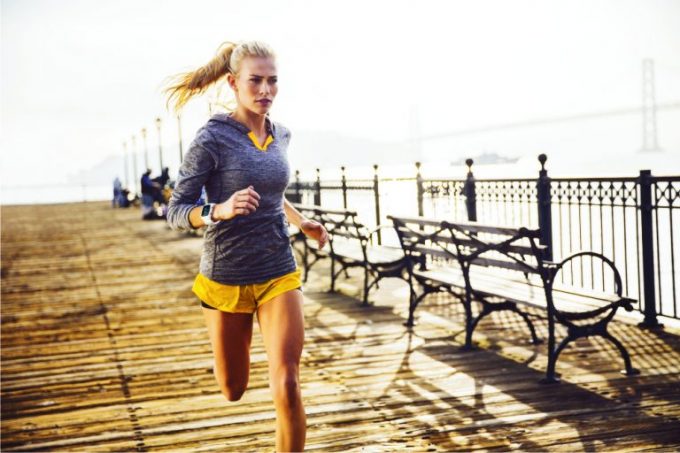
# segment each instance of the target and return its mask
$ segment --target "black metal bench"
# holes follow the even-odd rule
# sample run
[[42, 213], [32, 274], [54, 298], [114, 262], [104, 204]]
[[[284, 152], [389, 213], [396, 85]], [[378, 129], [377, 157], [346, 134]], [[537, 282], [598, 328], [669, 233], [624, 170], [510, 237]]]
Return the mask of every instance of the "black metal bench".
[[[601, 254], [594, 252], [578, 252], [555, 264], [545, 259], [545, 248], [538, 243], [540, 231], [536, 229], [513, 228], [485, 225], [474, 222], [450, 222], [419, 218], [404, 218], [387, 216], [392, 220], [406, 257], [409, 274], [410, 296], [408, 326], [414, 326], [414, 312], [419, 303], [429, 294], [442, 291], [450, 293], [463, 303], [465, 314], [465, 349], [472, 348], [472, 334], [481, 320], [494, 311], [508, 310], [519, 314], [529, 326], [533, 343], [540, 343], [530, 317], [517, 306], [525, 304], [547, 308], [548, 332], [548, 363], [546, 375], [542, 382], [558, 382], [555, 371], [556, 362], [563, 349], [578, 338], [600, 336], [614, 344], [622, 356], [625, 366], [624, 374], [631, 375], [639, 372], [632, 367], [629, 354], [621, 342], [607, 331], [607, 327], [619, 307], [631, 312], [634, 300], [622, 296], [621, 278], [613, 262]], [[560, 284], [556, 278], [567, 262], [584, 257], [600, 260], [610, 267], [614, 280], [614, 291], [610, 293]], [[555, 323], [565, 326], [567, 333], [564, 339], [556, 346]], [[482, 304], [477, 314], [473, 314], [472, 301]], [[416, 293], [416, 282], [422, 289], [421, 295]]]
[[334, 292], [336, 281], [342, 272], [348, 277], [347, 269], [354, 267], [362, 267], [364, 272], [363, 285], [363, 304], [368, 304], [368, 296], [371, 289], [378, 286], [380, 280], [387, 277], [396, 277], [407, 281], [405, 256], [401, 248], [375, 244], [374, 238], [378, 231], [389, 227], [383, 225], [370, 231], [358, 220], [356, 211], [325, 209], [319, 206], [308, 206], [293, 204], [299, 211], [308, 218], [314, 219], [322, 223], [329, 233], [329, 246], [324, 249], [318, 249], [316, 242], [307, 240], [305, 236], [299, 233], [291, 238], [294, 243], [300, 241], [303, 245], [303, 254], [304, 281], [307, 281], [309, 271], [320, 259], [331, 258], [331, 264], [330, 268], [331, 278], [330, 290]]

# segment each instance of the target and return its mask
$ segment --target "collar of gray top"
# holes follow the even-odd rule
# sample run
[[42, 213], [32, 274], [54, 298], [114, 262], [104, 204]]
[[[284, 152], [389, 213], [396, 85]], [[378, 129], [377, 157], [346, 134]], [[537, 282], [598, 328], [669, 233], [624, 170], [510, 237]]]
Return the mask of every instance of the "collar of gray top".
[[[225, 123], [241, 131], [246, 134], [252, 131], [245, 125], [232, 118], [229, 114], [225, 113], [219, 113], [214, 115], [209, 119], [220, 122]], [[274, 136], [274, 125], [267, 114], [265, 117], [265, 123], [266, 129], [268, 134]]]

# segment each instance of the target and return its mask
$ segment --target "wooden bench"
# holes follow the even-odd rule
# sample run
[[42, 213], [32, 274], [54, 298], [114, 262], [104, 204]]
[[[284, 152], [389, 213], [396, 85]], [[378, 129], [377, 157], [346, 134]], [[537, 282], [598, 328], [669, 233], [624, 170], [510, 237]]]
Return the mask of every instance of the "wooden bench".
[[392, 227], [382, 226], [369, 231], [358, 219], [356, 211], [348, 210], [336, 210], [326, 209], [319, 206], [309, 206], [293, 204], [306, 217], [318, 221], [324, 225], [329, 235], [328, 247], [320, 250], [317, 245], [316, 241], [310, 241], [302, 234], [298, 233], [291, 236], [293, 243], [300, 241], [303, 245], [303, 255], [304, 281], [307, 281], [309, 270], [321, 259], [330, 258], [331, 262], [330, 270], [331, 276], [330, 290], [334, 292], [336, 281], [342, 272], [348, 277], [347, 269], [354, 267], [362, 267], [364, 272], [363, 285], [363, 305], [368, 304], [368, 296], [370, 291], [374, 286], [379, 288], [378, 282], [382, 279], [388, 277], [396, 277], [407, 281], [406, 270], [406, 261], [402, 248], [380, 245], [376, 244], [373, 239], [379, 230]]
[[[534, 343], [540, 343], [530, 317], [519, 308], [522, 303], [547, 309], [548, 331], [548, 366], [543, 383], [559, 382], [555, 372], [556, 363], [561, 352], [569, 343], [583, 337], [600, 336], [613, 343], [623, 358], [625, 367], [624, 374], [631, 375], [639, 372], [632, 367], [629, 354], [621, 342], [607, 331], [607, 326], [620, 306], [630, 312], [633, 308], [634, 300], [622, 296], [621, 277], [613, 262], [601, 254], [594, 252], [578, 252], [555, 264], [545, 259], [545, 248], [538, 243], [540, 231], [536, 229], [499, 227], [471, 222], [451, 222], [420, 218], [405, 218], [388, 216], [392, 221], [407, 259], [407, 267], [409, 274], [410, 296], [408, 326], [413, 326], [415, 308], [429, 294], [445, 290], [463, 303], [465, 314], [465, 349], [472, 348], [472, 334], [481, 320], [494, 311], [509, 310], [521, 316], [528, 326]], [[567, 263], [584, 256], [592, 260], [600, 260], [610, 268], [614, 279], [614, 291], [610, 293], [557, 283], [557, 276]], [[565, 326], [567, 334], [556, 347], [555, 323]], [[472, 301], [481, 304], [477, 314], [473, 314]], [[416, 294], [416, 283], [422, 288], [422, 293]]]

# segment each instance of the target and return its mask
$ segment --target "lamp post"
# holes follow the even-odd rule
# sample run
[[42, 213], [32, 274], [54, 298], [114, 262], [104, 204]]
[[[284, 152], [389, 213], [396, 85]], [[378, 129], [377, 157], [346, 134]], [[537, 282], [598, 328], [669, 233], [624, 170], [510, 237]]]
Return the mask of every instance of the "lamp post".
[[144, 145], [144, 154], [145, 170], [150, 168], [148, 158], [147, 134], [147, 132], [146, 128], [141, 129], [141, 134], [143, 139]]
[[177, 117], [178, 126], [179, 144], [179, 158], [180, 166], [183, 161], [183, 145], [182, 141], [181, 124], [181, 116], [178, 112]]
[[128, 159], [127, 144], [124, 140], [122, 144], [123, 145], [124, 157], [124, 168], [125, 186], [128, 190], [129, 188], [129, 184]]
[[155, 120], [158, 132], [158, 140], [159, 154], [160, 170], [162, 174], [163, 168], [163, 165], [162, 145], [161, 140], [161, 123], [162, 121], [160, 117], [159, 117]]
[[139, 181], [138, 180], [137, 157], [136, 139], [135, 135], [132, 135], [131, 139], [132, 145], [132, 152], [133, 170], [135, 194], [135, 198], [139, 193], [138, 188]]

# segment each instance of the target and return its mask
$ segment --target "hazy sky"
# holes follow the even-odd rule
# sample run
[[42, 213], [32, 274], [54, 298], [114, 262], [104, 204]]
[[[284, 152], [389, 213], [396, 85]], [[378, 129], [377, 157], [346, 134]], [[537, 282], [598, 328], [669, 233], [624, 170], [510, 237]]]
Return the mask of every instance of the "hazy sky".
[[[110, 156], [122, 156], [122, 143], [135, 134], [141, 151], [140, 128], [148, 128], [152, 163], [157, 163], [157, 136], [153, 120], [157, 116], [164, 118], [163, 141], [175, 159], [176, 123], [167, 113], [159, 90], [166, 76], [199, 66], [211, 58], [220, 43], [227, 40], [260, 39], [270, 43], [278, 53], [280, 91], [271, 115], [294, 130], [290, 156], [295, 159], [295, 138], [316, 131], [400, 144], [419, 134], [427, 136], [489, 125], [639, 106], [641, 102], [641, 59], [655, 58], [657, 102], [680, 102], [680, 0], [496, 1], [291, 1], [61, 0], [2, 0], [2, 30], [2, 176], [2, 186], [65, 181], [67, 174], [90, 168]], [[510, 135], [475, 138], [473, 142], [431, 140], [425, 144], [425, 157], [437, 155], [437, 149], [503, 150], [503, 143], [530, 153], [551, 146], [545, 129], [533, 131], [534, 142], [526, 130], [517, 130]], [[641, 146], [640, 121], [636, 117], [627, 123], [617, 123], [610, 132], [593, 132], [602, 141], [632, 152]], [[680, 162], [680, 109], [660, 114], [660, 140], [675, 166]], [[188, 106], [183, 122], [185, 147], [207, 116], [206, 102], [198, 100]], [[323, 167], [323, 143], [319, 143], [319, 164]], [[619, 126], [621, 143], [613, 139]], [[410, 163], [412, 156], [395, 156]]]

